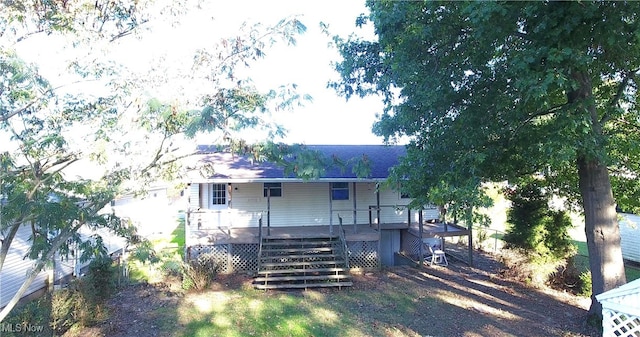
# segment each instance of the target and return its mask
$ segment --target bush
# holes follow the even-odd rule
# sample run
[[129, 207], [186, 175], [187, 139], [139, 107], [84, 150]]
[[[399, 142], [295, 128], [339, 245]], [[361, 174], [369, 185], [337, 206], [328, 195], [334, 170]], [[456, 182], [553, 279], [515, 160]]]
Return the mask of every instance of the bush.
[[543, 239], [543, 221], [547, 207], [547, 200], [542, 193], [541, 189], [536, 182], [527, 182], [522, 185], [507, 191], [507, 199], [511, 201], [511, 207], [507, 213], [507, 220], [510, 226], [504, 238], [509, 246], [531, 251], [537, 251]]
[[522, 249], [503, 249], [500, 257], [502, 262], [507, 268], [504, 272], [505, 276], [512, 278], [537, 288], [541, 288], [550, 283], [550, 280], [556, 275], [557, 271], [561, 269], [564, 262], [560, 260], [549, 259], [548, 256], [537, 255], [526, 252]]
[[579, 279], [577, 290], [577, 294], [581, 296], [587, 297], [591, 297], [592, 293], [592, 280], [590, 271], [585, 271], [580, 274]]
[[201, 291], [209, 287], [209, 286], [214, 279], [218, 271], [218, 267], [212, 255], [210, 254], [200, 254], [197, 258], [182, 264], [182, 289], [189, 290], [193, 289], [197, 291]]
[[63, 333], [73, 326], [76, 322], [75, 313], [76, 308], [80, 303], [80, 299], [76, 292], [70, 288], [67, 288], [54, 292], [51, 298], [51, 328], [57, 333]]
[[90, 301], [96, 304], [106, 301], [115, 291], [117, 282], [118, 268], [114, 264], [111, 258], [107, 256], [103, 256], [95, 259], [88, 265], [88, 272], [86, 276], [86, 292], [90, 297]]
[[534, 255], [536, 260], [550, 260], [554, 262], [562, 260], [573, 254], [575, 250], [567, 231], [572, 225], [571, 221], [566, 212], [550, 210], [548, 206], [549, 196], [544, 193], [539, 181], [532, 179], [524, 182], [516, 188], [507, 190], [507, 198], [513, 203], [507, 214], [509, 227], [504, 237], [505, 241], [509, 247], [522, 249], [525, 253]]
[[70, 283], [68, 288], [54, 292], [51, 301], [52, 305], [51, 314], [51, 327], [58, 333], [62, 333], [66, 331], [76, 324], [80, 326], [91, 326], [96, 324], [106, 315], [105, 302], [114, 292], [116, 288], [116, 278], [118, 271], [110, 257], [98, 257], [91, 262], [88, 267], [88, 274], [83, 278], [77, 279]]
[[6, 331], [0, 332], [0, 336], [4, 337], [11, 336], [49, 336], [54, 335], [49, 324], [51, 316], [51, 298], [48, 294], [42, 297], [15, 308], [0, 324], [4, 324], [5, 327], [11, 327], [13, 331]]

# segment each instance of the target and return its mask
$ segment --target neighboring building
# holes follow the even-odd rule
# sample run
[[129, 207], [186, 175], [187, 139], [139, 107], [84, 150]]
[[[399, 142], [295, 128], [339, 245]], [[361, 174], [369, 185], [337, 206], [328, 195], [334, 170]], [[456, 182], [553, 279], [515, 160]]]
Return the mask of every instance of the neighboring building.
[[[26, 279], [30, 268], [34, 265], [35, 261], [28, 258], [27, 255], [31, 245], [30, 239], [31, 235], [31, 228], [27, 223], [21, 226], [12, 242], [11, 246], [6, 257], [0, 277], [0, 308], [4, 307], [13, 297]], [[81, 270], [89, 264], [90, 261], [80, 262], [77, 255], [73, 256], [63, 257], [56, 255], [54, 265], [54, 269], [43, 270], [34, 280], [28, 290], [24, 293], [23, 298], [30, 297], [47, 290], [50, 282], [57, 285], [61, 282], [67, 282], [69, 278], [81, 275]], [[92, 230], [84, 226], [78, 231], [83, 239], [90, 239], [90, 237], [97, 234], [101, 236], [108, 253], [111, 254], [121, 251], [126, 245], [126, 241], [105, 229]]]
[[626, 260], [632, 261], [640, 263], [640, 216], [626, 213], [619, 213], [621, 219], [619, 222], [621, 242], [621, 247], [623, 258]]
[[182, 197], [179, 193], [175, 193], [173, 188], [168, 184], [158, 184], [149, 187], [144, 193], [139, 195], [129, 194], [119, 196], [111, 202], [111, 205], [106, 207], [104, 211], [112, 212], [117, 216], [130, 221], [136, 226], [137, 234], [143, 237], [148, 238], [154, 235], [163, 235], [172, 232], [176, 227], [177, 223], [176, 218], [180, 210], [184, 210], [185, 202], [181, 201]]
[[[421, 211], [406, 208], [412, 199], [386, 183], [391, 169], [405, 154], [405, 146], [359, 145], [308, 145], [307, 149], [349, 164], [342, 168], [327, 167], [318, 179], [308, 180], [285, 174], [284, 170], [273, 163], [252, 161], [250, 157], [217, 150], [213, 147], [200, 146], [201, 161], [212, 164], [214, 173], [206, 178], [194, 177], [190, 179], [186, 231], [187, 257], [194, 258], [204, 252], [216, 254], [224, 271], [257, 271], [259, 255], [265, 237], [293, 237], [316, 233], [342, 236], [348, 251], [350, 268], [372, 269], [384, 265], [393, 265], [396, 254], [401, 252], [415, 256], [420, 249], [420, 231], [425, 236], [466, 236], [469, 232], [454, 225], [445, 226], [436, 222], [439, 216], [437, 207], [431, 206]], [[360, 159], [367, 163], [371, 173], [366, 177], [357, 177], [352, 166]], [[420, 219], [424, 225], [419, 227]]]

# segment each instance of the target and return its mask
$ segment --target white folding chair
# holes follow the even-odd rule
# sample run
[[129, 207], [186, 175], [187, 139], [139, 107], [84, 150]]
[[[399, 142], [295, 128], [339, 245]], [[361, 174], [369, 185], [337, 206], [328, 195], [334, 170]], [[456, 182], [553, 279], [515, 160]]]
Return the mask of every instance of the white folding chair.
[[444, 251], [442, 238], [436, 237], [430, 238], [422, 238], [423, 248], [427, 249], [425, 257], [431, 265], [435, 265], [448, 266], [448, 262]]

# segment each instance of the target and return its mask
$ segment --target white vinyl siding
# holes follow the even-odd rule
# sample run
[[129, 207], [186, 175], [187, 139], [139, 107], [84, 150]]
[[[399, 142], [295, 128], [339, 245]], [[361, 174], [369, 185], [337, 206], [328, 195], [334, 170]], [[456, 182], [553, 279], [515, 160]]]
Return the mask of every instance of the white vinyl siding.
[[631, 261], [640, 262], [640, 216], [631, 214], [626, 214], [621, 214], [621, 221], [619, 221], [621, 243], [621, 247], [623, 258]]
[[[27, 276], [27, 272], [31, 268], [35, 261], [27, 259], [23, 259], [30, 247], [30, 243], [28, 240], [31, 234], [29, 225], [23, 225], [18, 231], [12, 243], [5, 260], [0, 278], [0, 307], [4, 307], [12, 298], [21, 286]], [[24, 295], [28, 295], [46, 286], [47, 272], [41, 272], [35, 279]]]
[[197, 209], [201, 207], [200, 200], [200, 184], [195, 183], [191, 183], [193, 184], [190, 184], [189, 193], [189, 197], [188, 201], [190, 209]]
[[[345, 225], [353, 224], [354, 195], [356, 199], [357, 215], [357, 224], [367, 224], [369, 220], [368, 208], [376, 206], [376, 187], [375, 183], [356, 182], [356, 192], [353, 191], [353, 183], [348, 183], [350, 200], [331, 200], [331, 186], [329, 182], [282, 182], [282, 197], [270, 197], [271, 209], [270, 221], [273, 226], [283, 226], [330, 225], [330, 209], [333, 208], [333, 225], [339, 224], [338, 214], [341, 216]], [[267, 200], [264, 196], [264, 183], [238, 183], [232, 185], [232, 204], [222, 226], [243, 227], [256, 227], [261, 216], [265, 225], [267, 218]], [[408, 218], [406, 208], [384, 207], [381, 211], [380, 223], [406, 223]], [[411, 200], [405, 199], [400, 202], [398, 192], [390, 189], [382, 189], [380, 193], [380, 205], [404, 206]], [[418, 215], [412, 210], [412, 221], [417, 221]], [[372, 210], [372, 220], [376, 222], [377, 212]], [[208, 193], [204, 193], [202, 197], [208, 199]]]
[[[31, 235], [30, 225], [24, 224], [17, 232], [6, 257], [0, 277], [0, 308], [4, 307], [12, 298], [17, 292], [26, 278], [28, 272], [36, 261], [25, 258], [31, 243], [28, 239]], [[80, 229], [79, 233], [83, 239], [87, 239], [92, 235], [97, 234], [101, 235], [108, 252], [111, 253], [121, 249], [126, 245], [126, 240], [116, 236], [111, 232], [105, 229], [94, 231], [85, 226]], [[55, 279], [57, 280], [61, 278], [74, 273], [75, 262], [73, 258], [65, 258], [63, 262], [58, 255], [55, 264], [56, 268]], [[48, 273], [46, 270], [39, 273], [23, 296], [27, 296], [46, 287], [48, 278]], [[81, 265], [86, 266], [90, 262], [86, 262]]]

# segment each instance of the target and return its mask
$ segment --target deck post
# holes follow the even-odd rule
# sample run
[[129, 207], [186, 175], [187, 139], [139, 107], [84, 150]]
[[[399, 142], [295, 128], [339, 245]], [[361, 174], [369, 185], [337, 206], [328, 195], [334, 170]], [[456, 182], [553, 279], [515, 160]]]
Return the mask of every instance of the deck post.
[[270, 236], [270, 212], [271, 208], [270, 204], [271, 192], [271, 187], [267, 187], [267, 235]]
[[424, 229], [423, 226], [424, 226], [423, 221], [423, 210], [422, 206], [419, 210], [418, 218], [419, 228], [419, 240], [420, 240], [418, 252], [419, 254], [419, 262], [421, 267], [422, 267], [424, 262], [423, 249], [423, 240], [422, 242]]
[[380, 229], [381, 220], [380, 218], [381, 214], [380, 207], [380, 198], [379, 183], [376, 183], [376, 208], [377, 226], [379, 231]]
[[331, 183], [328, 184], [329, 188], [329, 206], [330, 214], [329, 221], [330, 235], [333, 235], [333, 205], [332, 200], [333, 200], [332, 196], [332, 192]]
[[356, 230], [357, 224], [357, 204], [356, 183], [354, 182], [352, 183], [353, 189], [353, 227], [354, 225], [353, 232], [354, 234], [357, 233], [357, 228]]
[[472, 224], [470, 224], [468, 225], [469, 237], [468, 251], [469, 265], [471, 267], [473, 267], [473, 246], [472, 241], [473, 243], [472, 228]]
[[184, 223], [185, 229], [185, 240], [184, 251], [185, 261], [188, 261], [188, 248], [186, 247], [190, 247], [191, 243], [189, 238], [191, 237], [190, 223], [191, 209], [190, 205], [187, 205], [187, 208], [185, 214], [185, 219]]
[[379, 183], [376, 183], [376, 201], [377, 213], [376, 213], [378, 225], [377, 227], [378, 233], [378, 243], [377, 260], [378, 269], [381, 269], [381, 258], [382, 242], [381, 237], [382, 239], [381, 230], [381, 224], [380, 213], [381, 215], [380, 206], [380, 200]]

